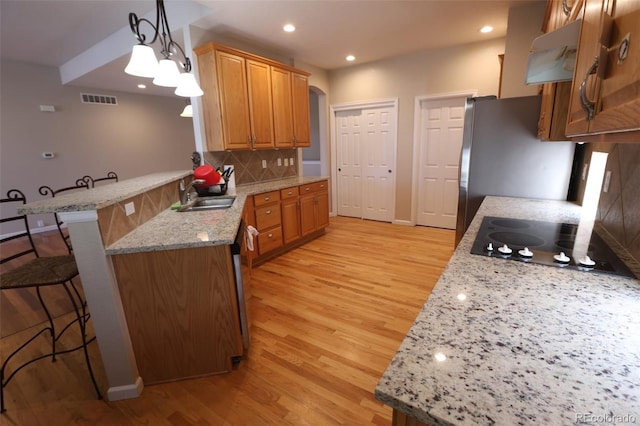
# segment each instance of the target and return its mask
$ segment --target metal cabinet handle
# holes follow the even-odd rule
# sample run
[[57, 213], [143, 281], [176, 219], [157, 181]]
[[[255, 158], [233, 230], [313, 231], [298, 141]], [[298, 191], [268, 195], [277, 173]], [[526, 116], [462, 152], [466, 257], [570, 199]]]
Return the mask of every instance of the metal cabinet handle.
[[306, 187], [308, 188], [305, 188], [305, 191], [310, 191], [310, 187]]
[[562, 0], [562, 12], [563, 12], [565, 16], [569, 17], [571, 12], [571, 8], [568, 6], [567, 1], [568, 0]]
[[292, 195], [292, 191], [288, 191], [287, 195], [288, 193], [288, 195]]
[[267, 210], [266, 209], [265, 214], [269, 215], [267, 214], [271, 214], [271, 210]]
[[264, 197], [264, 201], [269, 201], [270, 199], [270, 197]]
[[272, 238], [273, 236], [274, 235], [270, 233], [269, 235], [268, 233], [268, 238]]
[[593, 120], [595, 113], [595, 102], [590, 100], [589, 99], [586, 90], [587, 80], [589, 76], [595, 73], [598, 67], [599, 63], [599, 56], [596, 56], [591, 66], [587, 72], [580, 85], [579, 90], [581, 107], [585, 112], [587, 121]]

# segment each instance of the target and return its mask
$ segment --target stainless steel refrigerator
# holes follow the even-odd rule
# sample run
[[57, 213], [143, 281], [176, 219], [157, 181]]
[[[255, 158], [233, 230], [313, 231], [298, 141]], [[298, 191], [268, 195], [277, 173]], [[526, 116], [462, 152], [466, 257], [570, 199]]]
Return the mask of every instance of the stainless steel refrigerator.
[[534, 96], [498, 99], [494, 96], [486, 97], [468, 98], [466, 102], [463, 139], [459, 172], [460, 189], [459, 194], [456, 233], [456, 247], [486, 195], [559, 200], [567, 199], [575, 147], [573, 142], [542, 142], [537, 137], [537, 129], [541, 103], [541, 96]]

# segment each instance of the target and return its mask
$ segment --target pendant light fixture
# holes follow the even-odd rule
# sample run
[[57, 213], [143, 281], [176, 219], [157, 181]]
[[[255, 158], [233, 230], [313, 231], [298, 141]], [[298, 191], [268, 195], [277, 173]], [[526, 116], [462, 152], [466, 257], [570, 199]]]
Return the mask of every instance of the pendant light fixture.
[[193, 109], [191, 104], [189, 100], [186, 100], [186, 105], [183, 110], [180, 114], [180, 117], [193, 117]]
[[[163, 0], [156, 0], [156, 20], [155, 25], [146, 18], [141, 19], [134, 13], [129, 13], [129, 21], [130, 27], [139, 44], [133, 46], [132, 54], [129, 62], [124, 71], [131, 75], [148, 78], [154, 78], [153, 83], [160, 86], [169, 87], [176, 87], [175, 94], [184, 97], [195, 97], [202, 96], [203, 92], [191, 71], [192, 69], [191, 62], [180, 45], [173, 40], [167, 18]], [[149, 25], [154, 31], [153, 37], [147, 44], [147, 36], [141, 32], [141, 23]], [[151, 46], [157, 40], [160, 41], [162, 58], [159, 63]], [[175, 54], [180, 54], [184, 61], [174, 61], [171, 57]]]

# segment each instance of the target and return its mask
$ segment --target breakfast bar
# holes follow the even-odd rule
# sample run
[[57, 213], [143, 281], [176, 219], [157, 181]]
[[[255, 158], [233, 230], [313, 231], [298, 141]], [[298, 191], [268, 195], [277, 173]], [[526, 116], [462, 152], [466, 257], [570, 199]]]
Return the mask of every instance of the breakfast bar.
[[[88, 190], [30, 203], [21, 208], [21, 214], [56, 212], [67, 225], [87, 302], [109, 384], [107, 395], [109, 400], [127, 399], [139, 396], [145, 383], [154, 383], [227, 371], [232, 357], [242, 353], [241, 345], [236, 352], [225, 349], [225, 345], [238, 347], [238, 335], [226, 330], [236, 325], [238, 314], [229, 275], [233, 275], [231, 268], [229, 247], [236, 241], [246, 200], [251, 195], [297, 185], [304, 185], [326, 179], [318, 177], [293, 177], [239, 186], [224, 195], [235, 198], [229, 207], [221, 210], [179, 212], [171, 208], [178, 199], [178, 184], [183, 178], [191, 179], [191, 169], [151, 174]], [[150, 297], [139, 299], [145, 293], [153, 296], [159, 293], [187, 320], [190, 333], [174, 330], [174, 335], [185, 336], [179, 343], [169, 337], [169, 327], [177, 328], [168, 310], [161, 311], [152, 306], [142, 310], [140, 301], [157, 300]], [[150, 331], [157, 331], [160, 318], [172, 324], [161, 330], [167, 351], [149, 351], [148, 341], [156, 340]], [[196, 301], [183, 306], [169, 296], [186, 288], [182, 284], [188, 285], [188, 296]], [[178, 371], [168, 368], [171, 355], [173, 364], [186, 367]], [[199, 327], [191, 327], [194, 318], [204, 318]], [[179, 282], [190, 275], [183, 271], [190, 271], [195, 277]], [[170, 354], [170, 348], [187, 348]], [[190, 359], [182, 359], [186, 352]]]
[[[582, 271], [474, 255], [469, 252], [484, 216], [494, 216], [577, 224], [584, 220], [580, 207], [569, 202], [487, 197], [411, 328], [375, 389], [376, 398], [394, 409], [394, 425], [524, 425], [640, 422], [640, 282], [636, 279], [592, 271]], [[637, 277], [640, 273], [637, 263], [624, 250], [617, 252]], [[596, 230], [604, 239], [608, 235], [596, 225]]]

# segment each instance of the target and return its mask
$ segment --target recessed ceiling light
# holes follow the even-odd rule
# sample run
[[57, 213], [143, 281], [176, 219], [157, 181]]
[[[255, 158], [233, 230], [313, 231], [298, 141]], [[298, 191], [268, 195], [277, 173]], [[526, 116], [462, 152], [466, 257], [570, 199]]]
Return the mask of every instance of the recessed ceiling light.
[[353, 55], [349, 55], [344, 58], [348, 61], [350, 61], [350, 62], [355, 60], [355, 56]]
[[139, 84], [136, 86], [140, 89], [145, 89], [146, 87], [146, 85], [144, 84]]
[[491, 26], [485, 26], [480, 29], [481, 34], [482, 33], [488, 33], [493, 31], [493, 27]]
[[295, 26], [292, 24], [287, 24], [283, 26], [283, 30], [286, 32], [294, 32], [295, 30]]

